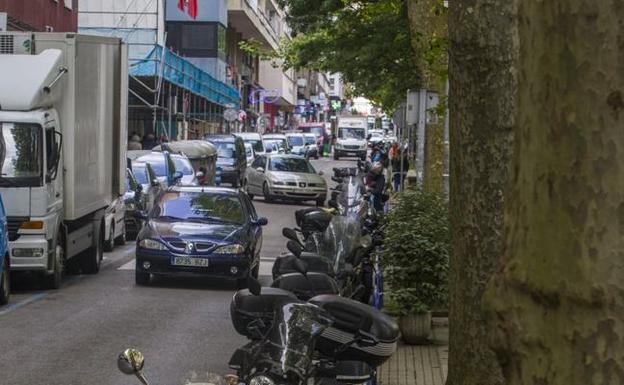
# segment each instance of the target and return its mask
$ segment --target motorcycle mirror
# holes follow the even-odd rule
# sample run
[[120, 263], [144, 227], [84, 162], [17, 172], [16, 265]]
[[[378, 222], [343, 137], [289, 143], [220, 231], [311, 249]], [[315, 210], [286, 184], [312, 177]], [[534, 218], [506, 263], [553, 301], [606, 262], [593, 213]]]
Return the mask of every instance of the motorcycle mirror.
[[297, 235], [296, 231], [291, 228], [284, 227], [282, 231], [282, 235], [286, 238], [298, 243], [298, 244], [302, 244], [301, 243]]
[[305, 276], [307, 273], [307, 269], [308, 267], [306, 263], [302, 260], [298, 258], [294, 260], [293, 266], [296, 271]]
[[259, 281], [250, 275], [247, 279], [247, 284], [249, 292], [255, 296], [257, 296], [261, 295], [261, 285]]
[[294, 241], [291, 240], [287, 242], [287, 249], [292, 253], [298, 258], [300, 257], [303, 250], [301, 245], [298, 243]]
[[143, 385], [150, 385], [142, 372], [144, 365], [144, 358], [143, 354], [139, 351], [135, 349], [129, 348], [120, 353], [117, 360], [117, 365], [119, 370], [123, 373], [129, 375], [134, 375], [140, 380]]

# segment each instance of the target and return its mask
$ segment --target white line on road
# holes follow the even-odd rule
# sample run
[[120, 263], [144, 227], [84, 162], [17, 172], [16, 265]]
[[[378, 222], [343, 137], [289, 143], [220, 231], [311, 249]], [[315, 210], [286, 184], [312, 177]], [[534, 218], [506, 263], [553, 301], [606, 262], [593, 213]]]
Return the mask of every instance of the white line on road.
[[128, 270], [132, 271], [135, 270], [136, 260], [136, 259], [132, 259], [132, 260], [119, 267], [117, 270]]

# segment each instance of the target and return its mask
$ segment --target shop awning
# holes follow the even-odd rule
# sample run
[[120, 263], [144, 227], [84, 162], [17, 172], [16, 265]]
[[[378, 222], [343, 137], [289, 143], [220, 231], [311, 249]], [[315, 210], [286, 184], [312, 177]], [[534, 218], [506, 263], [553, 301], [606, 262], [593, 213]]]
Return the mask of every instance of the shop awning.
[[[166, 49], [163, 56], [163, 47], [157, 44], [146, 58], [133, 64], [130, 69], [130, 75], [137, 77], [145, 77], [149, 76], [158, 77], [162, 73], [163, 79], [187, 90], [203, 97], [212, 102], [223, 106], [230, 104], [239, 105], [240, 95], [236, 89], [224, 83], [219, 81], [187, 60]], [[161, 60], [164, 64], [164, 68], [160, 68]]]

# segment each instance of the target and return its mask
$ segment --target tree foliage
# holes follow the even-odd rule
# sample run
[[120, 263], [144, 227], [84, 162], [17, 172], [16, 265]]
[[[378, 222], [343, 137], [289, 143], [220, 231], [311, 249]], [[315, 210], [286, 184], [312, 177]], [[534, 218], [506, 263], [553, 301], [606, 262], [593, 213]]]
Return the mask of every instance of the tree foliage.
[[[393, 110], [405, 97], [407, 89], [419, 87], [420, 77], [415, 69], [415, 57], [411, 42], [409, 23], [407, 16], [405, 2], [401, 0], [362, 0], [279, 0], [280, 5], [288, 10], [287, 21], [293, 31], [293, 38], [283, 40], [279, 50], [272, 56], [284, 60], [284, 67], [307, 68], [315, 70], [341, 73], [345, 82], [351, 85], [353, 95], [364, 95], [387, 110]], [[244, 49], [258, 53], [266, 59], [268, 54], [262, 51], [258, 45], [248, 41], [240, 45]]]

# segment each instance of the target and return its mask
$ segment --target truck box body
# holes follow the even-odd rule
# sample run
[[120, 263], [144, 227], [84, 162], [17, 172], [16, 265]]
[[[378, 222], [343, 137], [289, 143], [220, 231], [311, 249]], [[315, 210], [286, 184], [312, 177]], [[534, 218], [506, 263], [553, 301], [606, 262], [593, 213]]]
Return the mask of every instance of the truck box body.
[[[117, 38], [98, 37], [66, 33], [4, 33], [0, 35], [0, 109], [4, 111], [28, 111], [40, 108], [53, 108], [57, 110], [62, 140], [63, 174], [64, 220], [75, 220], [108, 206], [113, 200], [124, 193], [125, 157], [127, 129], [127, 51], [125, 45]], [[67, 70], [58, 80], [49, 93], [42, 91], [59, 73], [59, 64]], [[41, 56], [41, 64], [21, 65], [22, 71], [16, 68], [20, 60], [24, 63], [37, 62], [32, 55]], [[1, 90], [14, 89], [20, 83], [23, 91], [8, 96]]]

